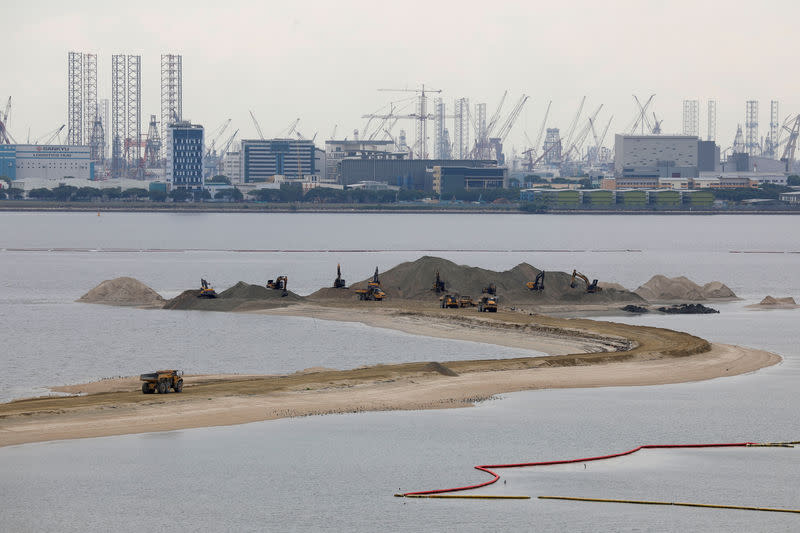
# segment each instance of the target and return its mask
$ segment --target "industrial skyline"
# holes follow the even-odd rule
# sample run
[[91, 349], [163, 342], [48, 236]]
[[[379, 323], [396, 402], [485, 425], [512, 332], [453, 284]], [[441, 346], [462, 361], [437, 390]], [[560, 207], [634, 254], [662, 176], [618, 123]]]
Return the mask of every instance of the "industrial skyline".
[[[239, 138], [259, 138], [247, 112], [254, 111], [267, 137], [276, 135], [299, 116], [299, 128], [308, 138], [329, 139], [335, 126], [341, 139], [364, 127], [363, 115], [384, 106], [398, 96], [376, 90], [385, 87], [415, 89], [423, 84], [444, 92], [431, 95], [427, 112], [434, 115], [434, 97], [441, 97], [448, 115], [454, 112], [456, 98], [468, 98], [473, 112], [475, 103], [486, 103], [490, 115], [507, 89], [513, 97], [523, 94], [530, 96], [505, 144], [506, 153], [525, 150], [536, 136], [550, 101], [548, 124], [566, 130], [582, 97], [587, 95], [586, 110], [604, 106], [597, 120], [602, 124], [614, 114], [611, 133], [624, 131], [636, 111], [631, 95], [657, 95], [652, 106], [667, 133], [683, 131], [683, 101], [700, 101], [699, 134], [706, 138], [706, 101], [716, 101], [716, 140], [724, 148], [731, 145], [739, 123], [746, 132], [745, 101], [761, 101], [759, 137], [770, 132], [770, 100], [778, 100], [784, 116], [800, 110], [800, 98], [790, 91], [796, 84], [789, 69], [779, 67], [793, 59], [788, 49], [780, 44], [798, 7], [776, 2], [786, 16], [721, 11], [709, 3], [685, 3], [706, 26], [689, 44], [675, 40], [665, 28], [684, 19], [680, 3], [661, 6], [622, 1], [616, 10], [578, 1], [574, 7], [535, 7], [513, 3], [494, 13], [479, 13], [478, 4], [466, 5], [464, 19], [454, 22], [446, 5], [425, 5], [426, 17], [442, 21], [436, 32], [417, 28], [410, 13], [351, 2], [308, 9], [283, 5], [247, 6], [234, 3], [221, 12], [211, 3], [163, 5], [145, 1], [134, 7], [97, 4], [78, 15], [73, 8], [53, 2], [47, 10], [24, 6], [3, 7], [4, 19], [16, 21], [9, 29], [9, 40], [26, 53], [3, 57], [4, 91], [15, 100], [9, 128], [17, 140], [40, 137], [66, 121], [64, 56], [73, 49], [97, 56], [98, 98], [111, 98], [111, 55], [122, 53], [142, 56], [141, 116], [161, 115], [162, 52], [171, 51], [188, 59], [183, 72], [183, 116], [211, 128], [229, 118], [240, 131]], [[776, 51], [773, 60], [760, 63], [759, 77], [734, 75], [743, 60], [732, 26], [745, 23], [766, 47]], [[405, 130], [411, 145], [419, 125], [402, 120], [393, 131]], [[428, 153], [434, 154], [434, 120], [427, 125]], [[449, 117], [444, 124], [454, 144], [457, 134]], [[458, 40], [458, 34], [487, 37]], [[457, 40], [460, 53], [453, 56], [451, 47]], [[545, 19], [561, 23], [538, 26]], [[474, 131], [469, 131], [470, 145], [475, 141]]]

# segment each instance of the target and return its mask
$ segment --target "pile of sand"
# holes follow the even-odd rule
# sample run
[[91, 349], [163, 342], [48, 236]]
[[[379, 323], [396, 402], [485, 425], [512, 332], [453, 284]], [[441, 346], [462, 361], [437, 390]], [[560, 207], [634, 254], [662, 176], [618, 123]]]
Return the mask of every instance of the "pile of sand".
[[162, 307], [165, 301], [157, 292], [143, 283], [131, 277], [121, 277], [110, 280], [105, 280], [78, 299], [79, 302], [123, 306], [153, 307], [158, 308]]
[[198, 298], [199, 290], [187, 290], [164, 304], [163, 308], [171, 310], [198, 310], [221, 311], [239, 311], [272, 308], [302, 301], [304, 298], [288, 290], [286, 297], [281, 290], [268, 289], [264, 286], [249, 284], [241, 281], [218, 294], [217, 298], [210, 299], [206, 298]]
[[682, 276], [671, 278], [661, 275], [655, 275], [646, 283], [635, 290], [636, 294], [649, 301], [700, 301], [712, 299], [735, 299], [736, 295], [723, 283], [716, 281], [701, 286]]
[[[545, 273], [545, 291], [529, 291], [524, 284], [535, 279], [540, 270], [524, 262], [508, 271], [500, 272], [462, 265], [437, 257], [425, 256], [415, 261], [402, 263], [379, 275], [382, 287], [390, 299], [425, 301], [433, 302], [438, 301], [439, 295], [432, 289], [437, 270], [445, 284], [447, 292], [470, 296], [476, 300], [490, 283], [495, 284], [501, 305], [527, 305], [568, 303], [601, 304], [624, 302], [642, 302], [641, 298], [630, 291], [611, 288], [592, 294], [586, 293], [585, 284], [579, 280], [574, 289], [570, 287], [571, 273], [549, 271]], [[351, 298], [354, 292], [325, 288], [314, 293], [308, 298], [318, 300]], [[364, 288], [371, 277], [352, 285], [351, 289]]]
[[774, 309], [792, 309], [800, 307], [796, 302], [793, 297], [773, 297], [768, 295], [760, 303], [745, 306], [749, 308]]

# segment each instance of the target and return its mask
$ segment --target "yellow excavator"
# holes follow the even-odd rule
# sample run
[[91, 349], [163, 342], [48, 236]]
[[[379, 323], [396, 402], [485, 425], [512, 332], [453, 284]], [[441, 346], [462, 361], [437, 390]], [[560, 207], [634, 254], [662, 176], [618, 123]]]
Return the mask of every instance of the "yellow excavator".
[[594, 293], [601, 292], [602, 288], [598, 286], [598, 281], [599, 280], [595, 279], [590, 283], [588, 278], [582, 274], [573, 269], [570, 285], [571, 288], [575, 288], [576, 283], [576, 279], [582, 280], [585, 284], [587, 293]]
[[266, 286], [268, 289], [281, 290], [284, 297], [288, 295], [288, 276], [282, 275], [273, 280], [272, 279], [268, 280]]
[[382, 290], [379, 278], [378, 268], [376, 267], [372, 280], [368, 282], [366, 289], [358, 289], [354, 292], [359, 295], [359, 300], [366, 301], [381, 301], [386, 297], [386, 293]]
[[346, 284], [345, 280], [341, 277], [341, 271], [340, 264], [337, 264], [337, 276], [334, 281], [333, 286], [333, 288], [346, 288]]
[[205, 279], [201, 278], [201, 289], [198, 295], [197, 294], [198, 298], [217, 298], [218, 296], [214, 289], [210, 287]]
[[526, 286], [529, 290], [536, 291], [544, 290], [544, 280], [545, 272], [541, 271], [536, 277], [533, 282], [527, 281]]

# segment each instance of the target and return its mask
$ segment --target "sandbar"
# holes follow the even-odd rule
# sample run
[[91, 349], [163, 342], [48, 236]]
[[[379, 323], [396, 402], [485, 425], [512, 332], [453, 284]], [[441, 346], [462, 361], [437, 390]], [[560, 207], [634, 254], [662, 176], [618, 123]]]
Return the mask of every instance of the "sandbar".
[[347, 370], [312, 368], [291, 374], [269, 376], [245, 375], [187, 376], [183, 394], [141, 395], [137, 378], [125, 378], [58, 388], [80, 396], [36, 398], [0, 404], [0, 446], [46, 441], [241, 424], [280, 418], [368, 411], [438, 409], [469, 406], [502, 393], [540, 389], [655, 385], [695, 381], [747, 373], [778, 363], [781, 357], [765, 351], [721, 344], [711, 344], [698, 337], [668, 329], [504, 311], [485, 316], [449, 310], [381, 306], [372, 302], [368, 306], [303, 304], [255, 312], [349, 321], [423, 335], [474, 341], [541, 352], [548, 355], [511, 358], [374, 365]]

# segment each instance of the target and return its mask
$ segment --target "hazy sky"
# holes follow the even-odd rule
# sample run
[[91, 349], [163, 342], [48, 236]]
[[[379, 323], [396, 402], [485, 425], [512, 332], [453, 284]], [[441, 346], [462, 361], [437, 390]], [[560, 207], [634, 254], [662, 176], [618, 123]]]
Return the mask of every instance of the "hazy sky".
[[[770, 98], [781, 101], [781, 119], [800, 110], [795, 38], [800, 5], [796, 2], [763, 2], [747, 6], [699, 0], [677, 1], [455, 2], [363, 2], [346, 0], [317, 2], [159, 1], [140, 0], [118, 7], [117, 2], [43, 1], [14, 2], [3, 0], [0, 10], [6, 52], [0, 55], [0, 100], [12, 96], [10, 130], [19, 142], [35, 138], [67, 122], [67, 54], [70, 50], [98, 53], [99, 96], [110, 98], [111, 56], [116, 53], [142, 54], [143, 132], [150, 114], [160, 115], [160, 53], [183, 54], [184, 117], [213, 129], [229, 117], [242, 138], [257, 137], [247, 110], [254, 110], [265, 136], [276, 136], [299, 116], [298, 130], [309, 138], [318, 131], [317, 145], [330, 136], [335, 124], [340, 138], [365, 125], [361, 116], [409, 94], [380, 92], [376, 89], [426, 86], [441, 89], [450, 113], [454, 97], [469, 96], [471, 103], [486, 102], [490, 116], [506, 88], [509, 92], [505, 112], [523, 92], [531, 97], [505, 145], [526, 149], [525, 132], [535, 140], [549, 99], [554, 101], [548, 125], [566, 130], [583, 95], [588, 96], [584, 114], [604, 103], [598, 122], [603, 125], [614, 114], [606, 145], [613, 143], [613, 135], [630, 126], [636, 113], [632, 93], [644, 98], [656, 92], [653, 109], [664, 122], [665, 133], [682, 130], [682, 99], [700, 98], [700, 134], [706, 136], [706, 99], [718, 99], [718, 143], [724, 148], [731, 145], [737, 123], [743, 123], [746, 99], [760, 99], [760, 136], [768, 132]], [[402, 120], [393, 130], [406, 129], [412, 143], [414, 125]]]

